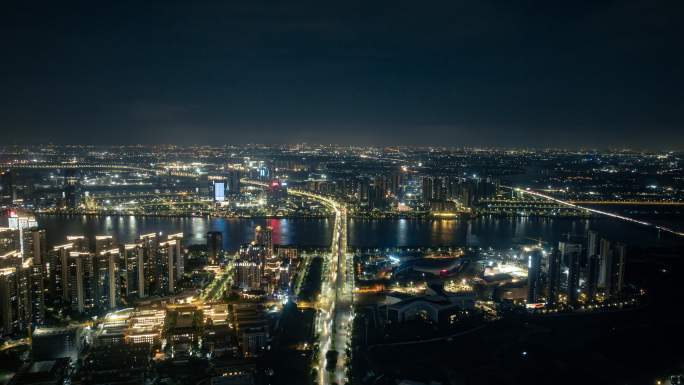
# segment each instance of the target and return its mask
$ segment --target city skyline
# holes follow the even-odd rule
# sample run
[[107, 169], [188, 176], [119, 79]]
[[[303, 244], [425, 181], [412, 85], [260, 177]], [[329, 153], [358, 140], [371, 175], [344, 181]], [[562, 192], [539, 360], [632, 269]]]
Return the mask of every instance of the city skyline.
[[684, 122], [681, 69], [684, 57], [678, 43], [684, 27], [678, 22], [684, 12], [680, 1], [653, 2], [638, 0], [623, 3], [583, 2], [561, 5], [442, 2], [429, 7], [406, 2], [335, 3], [324, 6], [311, 2], [274, 5], [259, 2], [205, 3], [196, 4], [119, 2], [101, 8], [86, 3], [32, 6], [14, 3], [2, 14], [1, 32], [7, 36], [6, 59], [0, 65], [2, 80], [0, 123], [8, 144], [41, 143], [129, 144], [146, 143], [205, 144], [222, 143], [329, 143], [379, 145], [529, 146], [580, 147], [628, 147], [654, 149], [683, 149], [684, 143], [679, 131]]
[[89, 385], [202, 384], [284, 385], [513, 384], [582, 383], [621, 384], [653, 383], [674, 384], [682, 382], [680, 318], [667, 316], [681, 299], [684, 193], [682, 152], [526, 150], [319, 146], [82, 146], [0, 146], [0, 385], [75, 384]]
[[0, 385], [517, 385], [521, 384], [684, 385], [684, 317], [677, 316], [684, 299], [684, 49], [684, 0], [587, 0], [556, 2], [480, 0], [395, 1], [121, 0], [112, 2], [11, 2], [0, 11], [0, 100], [0, 349]]

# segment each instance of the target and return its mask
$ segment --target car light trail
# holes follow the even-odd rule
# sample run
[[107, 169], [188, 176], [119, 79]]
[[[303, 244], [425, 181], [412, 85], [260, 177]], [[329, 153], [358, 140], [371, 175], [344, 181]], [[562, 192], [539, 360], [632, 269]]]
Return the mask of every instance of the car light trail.
[[[351, 336], [346, 329], [353, 319], [352, 301], [353, 283], [353, 270], [350, 265], [351, 261], [346, 255], [347, 243], [347, 208], [331, 198], [301, 190], [288, 188], [286, 193], [298, 196], [302, 196], [319, 201], [335, 213], [335, 221], [333, 227], [333, 234], [327, 268], [328, 274], [322, 277], [321, 294], [317, 306], [318, 310], [316, 324], [316, 328], [319, 332], [319, 355], [317, 365], [318, 369], [318, 384], [345, 384], [347, 363], [346, 348]], [[328, 371], [326, 367], [326, 356], [329, 350], [336, 350], [339, 354], [333, 370]], [[269, 184], [261, 182], [243, 179], [242, 183], [259, 187], [268, 188]]]
[[617, 214], [582, 206], [555, 198], [551, 196], [543, 194], [527, 189], [516, 188], [505, 186], [501, 186], [519, 192], [552, 201], [572, 208], [584, 210], [601, 215], [634, 223], [645, 226], [651, 227], [679, 236], [684, 236], [684, 232], [680, 232], [668, 227], [657, 225], [649, 222], [628, 217]]

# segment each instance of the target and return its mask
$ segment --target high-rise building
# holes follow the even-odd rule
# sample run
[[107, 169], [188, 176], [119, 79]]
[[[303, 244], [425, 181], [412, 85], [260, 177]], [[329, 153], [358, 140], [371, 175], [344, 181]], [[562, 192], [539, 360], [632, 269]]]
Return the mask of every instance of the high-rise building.
[[143, 298], [145, 294], [145, 273], [144, 268], [145, 264], [144, 257], [144, 250], [141, 244], [137, 243], [123, 245], [122, 250], [123, 267], [121, 270], [121, 297], [130, 300], [137, 298]]
[[170, 241], [175, 241], [174, 245], [174, 271], [176, 275], [176, 281], [180, 280], [180, 278], [184, 275], [185, 261], [185, 255], [183, 251], [182, 246], [183, 233], [176, 233], [174, 234], [169, 234], [167, 238], [169, 242]]
[[617, 260], [618, 266], [616, 278], [616, 284], [615, 288], [617, 293], [621, 292], [623, 290], [625, 282], [625, 276], [627, 252], [627, 247], [624, 243], [619, 243], [616, 247], [617, 253]]
[[81, 193], [80, 178], [78, 174], [78, 170], [74, 169], [65, 169], [64, 174], [63, 199], [67, 208], [73, 209], [78, 207], [80, 203], [81, 199]]
[[552, 305], [558, 303], [558, 296], [560, 292], [561, 272], [561, 256], [560, 252], [556, 249], [549, 255], [547, 271], [547, 279], [548, 287], [547, 291], [548, 303]]
[[608, 269], [608, 264], [611, 259], [611, 255], [613, 251], [611, 247], [611, 242], [606, 239], [600, 239], [599, 256], [600, 261], [599, 280], [599, 287], [605, 288], [607, 283], [606, 282], [607, 273]]
[[206, 243], [208, 255], [208, 263], [212, 265], [218, 264], [221, 255], [223, 251], [223, 236], [222, 232], [218, 231], [211, 231], [206, 233]]
[[19, 248], [24, 259], [33, 259], [36, 264], [45, 264], [46, 260], [47, 249], [46, 234], [45, 230], [34, 227], [25, 227], [24, 226], [17, 228], [15, 235], [17, 238], [22, 237], [16, 240], [19, 242]]
[[[6, 277], [6, 283], [14, 286], [13, 292], [16, 298], [4, 299], [5, 304], [10, 302], [14, 305], [12, 317], [16, 320], [13, 331], [21, 331], [26, 330], [33, 320], [32, 275], [33, 272], [31, 259], [23, 260], [22, 255], [18, 249], [13, 251], [0, 255], [0, 269], [10, 269], [4, 270]], [[42, 294], [37, 291], [36, 295]], [[40, 307], [37, 311], [41, 311]], [[39, 302], [40, 297], [37, 298]]]
[[369, 199], [370, 181], [368, 178], [362, 178], [357, 181], [357, 183], [358, 197], [360, 202], [367, 202]]
[[22, 262], [22, 264], [17, 267], [17, 292], [19, 299], [18, 303], [19, 307], [20, 330], [27, 330], [33, 320], [33, 308], [31, 278], [31, 274], [32, 270], [29, 265], [31, 260], [28, 260], [27, 263]]
[[0, 268], [0, 336], [10, 335], [18, 331], [20, 322], [19, 317], [19, 297], [17, 294], [17, 276], [16, 267]]
[[266, 227], [258, 226], [255, 229], [255, 241], [256, 245], [263, 246], [266, 252], [266, 258], [271, 258], [273, 254], [273, 243], [272, 238], [273, 228], [269, 226]]
[[104, 235], [95, 236], [95, 251], [94, 258], [95, 280], [95, 306], [100, 309], [114, 309], [119, 301], [120, 292], [119, 291], [119, 273], [118, 269], [120, 254], [119, 248], [115, 246], [114, 241], [112, 236]]
[[70, 303], [72, 309], [81, 313], [91, 312], [96, 307], [96, 284], [94, 255], [86, 251], [69, 251], [69, 258], [68, 273], [69, 279]]
[[402, 181], [403, 181], [402, 174], [398, 172], [390, 174], [389, 178], [388, 191], [394, 196], [398, 198], [402, 198], [403, 194]]
[[594, 254], [589, 256], [587, 260], [587, 270], [586, 289], [587, 299], [590, 301], [594, 300], [598, 289], [598, 285], [600, 265], [600, 259], [599, 255]]
[[596, 295], [599, 281], [600, 264], [599, 243], [598, 233], [591, 230], [588, 232], [587, 243], [587, 250], [586, 254], [587, 258], [586, 275], [586, 291], [587, 299], [590, 301], [594, 300]]
[[447, 199], [459, 199], [460, 197], [461, 183], [461, 179], [457, 177], [453, 176], [448, 176], [450, 177], [445, 178], [445, 195]]
[[119, 269], [120, 249], [111, 244], [109, 249], [102, 249], [95, 253], [95, 292], [96, 306], [100, 309], [113, 309], [120, 303], [119, 274]]
[[15, 230], [10, 228], [0, 227], [0, 256], [11, 251], [19, 250], [20, 246], [18, 242], [19, 240], [18, 230]]
[[226, 194], [235, 196], [240, 194], [241, 187], [240, 182], [240, 171], [236, 169], [229, 169], [227, 177], [227, 189]]
[[429, 177], [423, 177], [422, 182], [422, 199], [423, 203], [431, 203], [429, 202], [433, 199], [434, 193], [433, 191], [434, 187], [433, 178]]
[[32, 245], [32, 253], [31, 257], [33, 261], [34, 266], [40, 270], [41, 274], [41, 279], [45, 281], [48, 277], [46, 267], [49, 261], [48, 258], [48, 252], [46, 234], [46, 230], [42, 229], [34, 229], [31, 231]]
[[625, 244], [617, 243], [614, 249], [608, 255], [606, 266], [606, 276], [605, 280], [606, 282], [605, 289], [607, 294], [612, 295], [618, 294], [622, 291], [624, 284], [624, 277], [627, 249]]
[[140, 284], [138, 296], [141, 298], [147, 297], [157, 291], [159, 277], [162, 273], [157, 264], [157, 254], [159, 242], [158, 233], [148, 233], [140, 236], [137, 242], [142, 251], [142, 263], [138, 265], [138, 270], [139, 268], [144, 279]]
[[579, 292], [579, 286], [582, 250], [581, 244], [576, 243], [564, 242], [560, 241], [559, 244], [559, 250], [561, 254], [561, 257], [568, 269], [567, 285], [566, 286], [567, 300], [568, 304], [574, 305], [578, 302]]
[[528, 255], [528, 288], [527, 303], [537, 303], [542, 294], [541, 263], [542, 265], [542, 251], [538, 249], [533, 249]]
[[69, 254], [74, 248], [74, 244], [70, 242], [54, 246], [52, 250], [49, 273], [49, 279], [48, 279], [50, 291], [55, 298], [57, 298], [66, 303], [70, 303], [70, 295], [69, 258]]
[[23, 284], [27, 285], [27, 290], [26, 295], [29, 296], [24, 298], [27, 303], [24, 307], [26, 312], [23, 319], [26, 323], [30, 322], [34, 327], [43, 324], [45, 319], [45, 298], [43, 266], [34, 264], [33, 259], [27, 259], [23, 261], [21, 269], [19, 269], [23, 279]]
[[278, 280], [279, 284], [279, 289], [286, 293], [290, 292], [291, 270], [291, 264], [289, 259], [285, 259], [280, 263]]
[[23, 258], [31, 258], [33, 255], [33, 240], [32, 233], [37, 227], [37, 223], [34, 216], [29, 214], [19, 212], [15, 210], [11, 210], [8, 219], [8, 230], [3, 231], [1, 237], [10, 239], [3, 240], [0, 248], [8, 249], [14, 249], [18, 250]]
[[160, 241], [159, 234], [155, 233], [142, 234], [134, 243], [122, 245], [119, 265], [121, 281], [121, 297], [131, 300], [138, 298], [143, 298], [153, 295], [164, 295], [173, 293], [176, 288], [176, 284], [184, 272], [184, 257], [182, 249], [182, 233], [168, 235], [166, 240]]
[[390, 192], [391, 179], [384, 175], [378, 175], [373, 178], [372, 183], [370, 183], [366, 186], [367, 190], [365, 194], [366, 199], [363, 201], [366, 203], [369, 210], [378, 209], [384, 209], [389, 205], [388, 196]]
[[376, 175], [373, 180], [373, 185], [380, 190], [384, 192], [386, 192], [391, 189], [390, 188], [390, 178], [389, 178], [385, 175]]
[[0, 229], [0, 268], [13, 268], [14, 272], [8, 278], [16, 284], [17, 304], [16, 313], [18, 317], [18, 323], [19, 330], [25, 330], [29, 324], [38, 325], [43, 323], [45, 310], [44, 301], [44, 279], [46, 275], [44, 271], [44, 265], [38, 262], [43, 261], [45, 254], [45, 231], [30, 227], [29, 222], [23, 220], [27, 218], [14, 217], [18, 221], [11, 221], [12, 229]]
[[[5, 329], [5, 334], [21, 331], [26, 314], [25, 307], [28, 306], [28, 298], [29, 292], [24, 280], [22, 255], [18, 250], [12, 250], [0, 255], [0, 273], [4, 279], [3, 284], [5, 285], [0, 293], [4, 298], [0, 299], [0, 310], [4, 310], [10, 306], [10, 314], [3, 320]], [[11, 328], [8, 326], [7, 322], [12, 322]]]
[[588, 256], [593, 255], [599, 255], [599, 249], [600, 243], [599, 236], [598, 232], [597, 232], [593, 230], [589, 230], [587, 234], [587, 254]]
[[15, 172], [11, 170], [0, 171], [0, 206], [8, 206], [12, 204], [17, 200], [17, 196], [16, 181]]
[[239, 250], [238, 259], [235, 264], [235, 281], [238, 287], [244, 290], [262, 289], [262, 280], [266, 259], [267, 250], [265, 246], [254, 243], [242, 245]]
[[85, 236], [81, 235], [72, 235], [65, 238], [67, 238], [67, 242], [69, 242], [73, 244], [74, 249], [80, 252], [85, 252], [90, 251], [90, 247], [88, 241]]
[[111, 249], [115, 247], [115, 245], [113, 237], [108, 235], [99, 235], [95, 237], [95, 253], [99, 255], [102, 251]]
[[472, 184], [463, 182], [465, 183], [460, 183], [458, 190], [459, 191], [458, 196], [459, 200], [463, 206], [468, 207], [472, 207], [476, 200], [474, 188]]
[[181, 248], [182, 233], [174, 234], [168, 236], [166, 241], [160, 242], [157, 252], [157, 265], [160, 270], [156, 288], [160, 294], [171, 294], [175, 292], [177, 282], [184, 272], [184, 263]]
[[443, 179], [439, 177], [429, 177], [427, 176], [422, 178], [422, 199], [424, 203], [429, 203], [435, 201], [444, 201], [446, 198], [444, 186]]
[[66, 304], [72, 304], [73, 297], [73, 293], [77, 291], [72, 285], [77, 282], [73, 274], [76, 271], [75, 266], [75, 262], [71, 260], [71, 252], [89, 254], [89, 249], [88, 242], [84, 236], [67, 236], [67, 242], [53, 247], [50, 259], [50, 264], [48, 286], [52, 295]]

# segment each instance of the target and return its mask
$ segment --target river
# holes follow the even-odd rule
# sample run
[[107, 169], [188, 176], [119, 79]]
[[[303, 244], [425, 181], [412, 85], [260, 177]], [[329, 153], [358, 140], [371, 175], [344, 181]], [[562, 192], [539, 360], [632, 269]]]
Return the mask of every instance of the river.
[[[570, 219], [481, 217], [474, 219], [349, 219], [348, 230], [350, 247], [359, 248], [472, 246], [504, 248], [532, 239], [540, 239], [554, 243], [568, 234], [586, 234], [587, 230], [594, 229], [603, 236], [630, 244], [667, 246], [684, 243], [684, 238], [676, 238], [667, 234], [658, 234], [655, 230], [637, 225], [610, 219]], [[37, 215], [39, 226], [47, 230], [48, 243], [52, 245], [62, 242], [67, 235], [82, 234], [91, 237], [98, 235], [112, 235], [120, 243], [132, 242], [139, 234], [154, 232], [170, 233], [183, 231], [186, 244], [204, 244], [206, 231], [221, 231], [224, 235], [224, 249], [235, 250], [242, 244], [251, 241], [254, 236], [254, 226], [265, 225], [273, 227], [273, 240], [275, 244], [328, 247], [331, 240], [333, 219], [288, 219], [202, 218], [137, 217], [129, 216], [61, 216]], [[683, 227], [684, 220], [673, 219], [667, 224], [678, 229]]]

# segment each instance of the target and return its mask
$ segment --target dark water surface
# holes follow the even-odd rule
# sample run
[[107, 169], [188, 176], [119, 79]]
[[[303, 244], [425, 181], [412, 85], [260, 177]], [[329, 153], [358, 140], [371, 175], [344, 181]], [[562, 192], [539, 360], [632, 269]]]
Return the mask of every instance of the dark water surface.
[[[612, 219], [570, 219], [481, 217], [476, 219], [380, 219], [376, 220], [350, 219], [348, 227], [350, 247], [371, 248], [433, 246], [475, 246], [501, 248], [509, 247], [517, 243], [539, 238], [548, 242], [555, 242], [568, 234], [585, 234], [588, 229], [595, 229], [608, 238], [632, 244], [665, 246], [684, 243], [684, 238], [677, 239], [667, 234], [659, 234], [653, 229]], [[40, 226], [47, 229], [48, 243], [52, 245], [63, 241], [68, 234], [84, 234], [91, 237], [100, 234], [113, 235], [119, 243], [131, 242], [140, 234], [152, 232], [184, 232], [186, 244], [204, 244], [206, 231], [221, 231], [224, 235], [224, 248], [231, 251], [254, 238], [254, 226], [265, 225], [273, 227], [273, 241], [277, 244], [312, 246], [326, 246], [330, 244], [333, 223], [332, 219], [278, 219], [210, 218], [184, 218], [113, 216], [49, 216], [41, 215], [37, 217]], [[684, 221], [675, 219], [664, 223], [675, 228], [681, 228]]]

